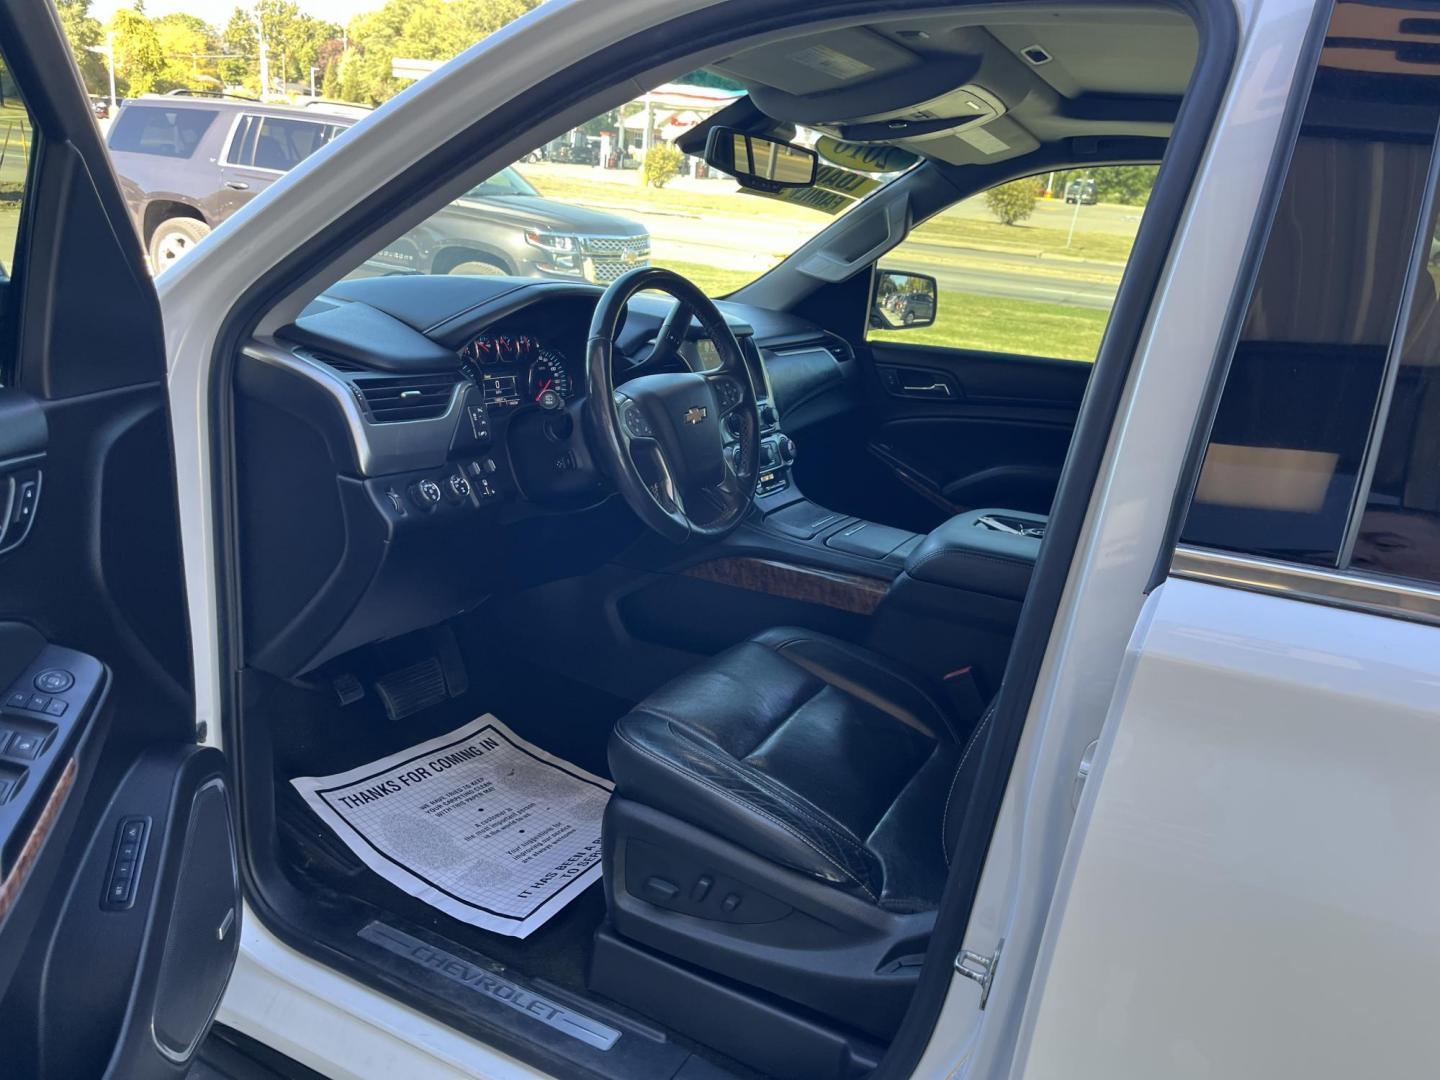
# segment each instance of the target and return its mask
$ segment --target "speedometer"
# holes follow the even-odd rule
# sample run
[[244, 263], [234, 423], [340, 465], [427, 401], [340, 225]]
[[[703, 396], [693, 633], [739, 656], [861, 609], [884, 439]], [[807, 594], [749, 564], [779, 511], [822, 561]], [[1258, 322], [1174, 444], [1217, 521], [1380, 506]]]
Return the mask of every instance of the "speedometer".
[[541, 346], [537, 351], [529, 367], [527, 384], [530, 399], [545, 408], [558, 409], [573, 396], [574, 390], [563, 358], [558, 352]]

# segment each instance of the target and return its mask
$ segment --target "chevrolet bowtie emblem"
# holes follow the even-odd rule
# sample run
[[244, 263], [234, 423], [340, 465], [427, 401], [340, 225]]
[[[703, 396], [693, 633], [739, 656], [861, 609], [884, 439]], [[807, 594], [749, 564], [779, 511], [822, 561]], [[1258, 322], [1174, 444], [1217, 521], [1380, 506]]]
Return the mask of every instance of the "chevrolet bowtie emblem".
[[695, 425], [701, 423], [708, 415], [708, 410], [704, 407], [692, 407], [684, 414], [684, 421], [688, 424]]

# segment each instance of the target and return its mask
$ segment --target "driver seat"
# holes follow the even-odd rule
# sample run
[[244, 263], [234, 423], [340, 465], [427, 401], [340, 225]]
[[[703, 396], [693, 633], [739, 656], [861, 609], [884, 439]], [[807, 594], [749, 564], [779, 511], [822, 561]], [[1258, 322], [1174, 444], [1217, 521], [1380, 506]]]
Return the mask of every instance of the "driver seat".
[[948, 869], [949, 849], [981, 754], [974, 750], [988, 726], [989, 712], [969, 730], [922, 680], [873, 652], [804, 629], [771, 629], [723, 653], [660, 688], [618, 722], [609, 743], [609, 762], [616, 787], [604, 821], [605, 888], [614, 933], [684, 962], [775, 994], [884, 1039], [894, 1034], [911, 996]]

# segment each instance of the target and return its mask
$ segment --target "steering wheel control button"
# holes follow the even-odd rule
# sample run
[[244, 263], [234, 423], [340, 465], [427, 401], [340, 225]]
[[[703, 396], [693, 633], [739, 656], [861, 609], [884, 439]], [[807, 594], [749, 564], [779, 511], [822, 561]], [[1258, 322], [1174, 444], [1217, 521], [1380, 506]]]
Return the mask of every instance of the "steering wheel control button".
[[32, 683], [37, 690], [50, 694], [63, 693], [74, 685], [74, 676], [69, 672], [62, 669], [48, 669], [36, 675]]
[[627, 431], [633, 438], [654, 438], [654, 429], [634, 401], [628, 399], [622, 407], [622, 416]]
[[778, 414], [773, 406], [766, 404], [759, 409], [759, 416], [761, 421], [762, 427], [768, 430], [777, 427], [779, 422]]
[[728, 411], [738, 406], [743, 401], [743, 393], [738, 383], [730, 379], [723, 378], [715, 380], [714, 385], [716, 393], [722, 411]]
[[439, 504], [443, 496], [440, 487], [434, 480], [428, 478], [420, 481], [411, 488], [411, 499], [421, 510], [432, 510]]

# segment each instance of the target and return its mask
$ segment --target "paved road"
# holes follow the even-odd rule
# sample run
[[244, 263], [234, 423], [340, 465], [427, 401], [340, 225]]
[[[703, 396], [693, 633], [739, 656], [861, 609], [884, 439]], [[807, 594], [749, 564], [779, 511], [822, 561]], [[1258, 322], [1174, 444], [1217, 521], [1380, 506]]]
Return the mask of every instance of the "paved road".
[[1118, 286], [1113, 267], [1105, 264], [1048, 262], [1041, 270], [1036, 259], [982, 251], [964, 250], [965, 265], [956, 265], [954, 248], [941, 248], [936, 262], [929, 259], [931, 245], [907, 245], [906, 252], [910, 257], [885, 256], [880, 265], [890, 269], [910, 270], [935, 276], [942, 292], [961, 292], [1003, 298], [1069, 305], [1106, 311], [1112, 307]]

